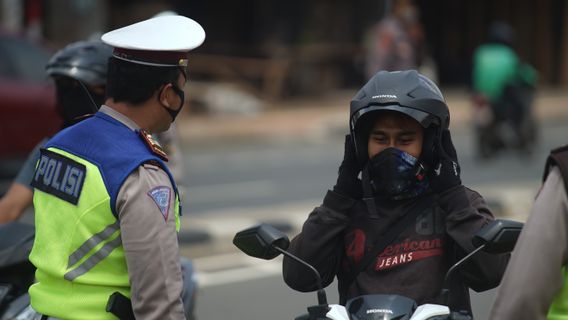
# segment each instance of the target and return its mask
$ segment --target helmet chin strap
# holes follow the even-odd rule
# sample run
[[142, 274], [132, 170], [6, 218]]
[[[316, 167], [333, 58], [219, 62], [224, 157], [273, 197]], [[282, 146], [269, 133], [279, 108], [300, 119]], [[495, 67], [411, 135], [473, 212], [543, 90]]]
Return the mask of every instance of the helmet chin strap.
[[97, 106], [97, 104], [92, 97], [90, 93], [90, 92], [82, 81], [76, 80], [80, 85], [89, 99], [91, 103], [93, 114], [98, 112], [100, 106]]
[[363, 199], [371, 216], [378, 216], [378, 212], [373, 194], [373, 181], [371, 180], [369, 170], [367, 166], [363, 167], [361, 174], [363, 194]]

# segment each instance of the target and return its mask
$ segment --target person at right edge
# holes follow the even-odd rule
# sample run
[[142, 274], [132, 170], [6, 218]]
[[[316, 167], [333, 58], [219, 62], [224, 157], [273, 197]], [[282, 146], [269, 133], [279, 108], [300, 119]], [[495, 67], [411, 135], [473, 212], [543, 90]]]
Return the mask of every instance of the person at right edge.
[[40, 150], [40, 157], [32, 180], [36, 235], [30, 258], [36, 269], [36, 283], [29, 288], [31, 307], [45, 318], [72, 319], [116, 319], [119, 314], [126, 313], [120, 318], [153, 319], [185, 319], [182, 297], [183, 281], [177, 235], [180, 227], [181, 201], [175, 181], [166, 164], [167, 156], [150, 134], [166, 131], [174, 121], [184, 104], [183, 87], [188, 79], [187, 66], [189, 51], [201, 45], [205, 38], [204, 29], [192, 19], [177, 15], [149, 19], [104, 34], [100, 40], [114, 48], [108, 66], [105, 103], [95, 115], [57, 133]]
[[[336, 185], [326, 195], [322, 204], [310, 214], [301, 231], [291, 242], [289, 251], [314, 266], [322, 276], [325, 287], [337, 276], [340, 304], [344, 304], [350, 299], [365, 294], [397, 294], [413, 299], [419, 304], [439, 302], [446, 272], [456, 262], [474, 249], [471, 239], [475, 232], [494, 219], [482, 196], [462, 185], [456, 151], [452, 143], [449, 127], [450, 113], [441, 92], [431, 80], [413, 70], [392, 72], [380, 71], [367, 82], [351, 101], [350, 114], [350, 134], [346, 136], [344, 158], [340, 166]], [[469, 290], [483, 291], [498, 286], [509, 256], [479, 253], [450, 278], [448, 303], [451, 311], [471, 313]], [[304, 292], [318, 289], [313, 275], [308, 269], [286, 256], [283, 262], [283, 279], [293, 289]], [[373, 253], [374, 242], [399, 222], [403, 225], [402, 231], [381, 252]]]
[[530, 216], [525, 224], [515, 247], [491, 312], [491, 319], [500, 320], [505, 319], [557, 320], [568, 319], [568, 202], [567, 186], [568, 176], [568, 146], [563, 146], [551, 151], [546, 163], [542, 186], [533, 205]]

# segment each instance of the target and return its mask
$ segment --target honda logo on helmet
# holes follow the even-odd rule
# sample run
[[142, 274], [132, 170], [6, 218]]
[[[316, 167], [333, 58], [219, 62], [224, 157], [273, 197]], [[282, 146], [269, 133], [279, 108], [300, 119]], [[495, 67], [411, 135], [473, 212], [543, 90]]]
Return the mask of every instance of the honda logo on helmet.
[[374, 99], [395, 99], [399, 98], [395, 95], [389, 94], [382, 94], [378, 95], [375, 95], [370, 98]]

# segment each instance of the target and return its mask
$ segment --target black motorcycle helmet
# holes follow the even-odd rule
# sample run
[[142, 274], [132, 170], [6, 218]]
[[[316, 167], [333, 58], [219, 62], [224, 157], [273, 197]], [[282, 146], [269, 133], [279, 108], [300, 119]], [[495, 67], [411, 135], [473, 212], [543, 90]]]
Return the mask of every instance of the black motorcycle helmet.
[[49, 61], [46, 67], [46, 72], [49, 77], [65, 76], [80, 81], [85, 85], [94, 86], [106, 86], [107, 66], [108, 60], [112, 55], [112, 48], [100, 41], [81, 41], [70, 44], [56, 53]]
[[112, 48], [100, 41], [79, 41], [71, 44], [55, 53], [46, 66], [46, 74], [53, 78], [56, 84], [57, 110], [63, 120], [63, 128], [75, 124], [89, 115], [96, 113], [105, 100], [105, 95], [108, 59], [112, 56]]
[[362, 88], [350, 102], [350, 130], [355, 146], [358, 159], [362, 165], [368, 160], [367, 143], [372, 124], [380, 112], [387, 110], [400, 112], [414, 119], [425, 128], [424, 135], [423, 156], [427, 158], [425, 162], [431, 164], [433, 160], [433, 145], [434, 139], [440, 139], [442, 130], [449, 128], [450, 117], [448, 108], [441, 92], [433, 81], [414, 70], [391, 72], [381, 71], [374, 75]]

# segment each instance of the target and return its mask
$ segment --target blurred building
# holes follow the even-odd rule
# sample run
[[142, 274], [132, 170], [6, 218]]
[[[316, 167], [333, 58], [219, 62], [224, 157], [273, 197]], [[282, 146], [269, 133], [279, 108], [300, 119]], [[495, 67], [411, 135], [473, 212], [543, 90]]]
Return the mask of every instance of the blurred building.
[[[386, 10], [393, 0], [286, 0], [154, 0], [0, 0], [1, 27], [23, 30], [43, 36], [56, 47], [149, 17], [163, 10], [172, 10], [196, 19], [204, 26], [207, 34], [206, 43], [194, 52], [190, 66], [194, 80], [238, 83], [245, 89], [261, 97], [275, 99], [296, 95], [319, 93], [332, 89], [359, 86], [364, 81], [363, 62], [364, 57], [363, 44], [365, 31], [384, 15]], [[424, 29], [427, 45], [437, 69], [438, 79], [442, 85], [467, 85], [470, 77], [471, 57], [474, 48], [483, 41], [489, 23], [497, 19], [509, 22], [517, 31], [517, 43], [519, 54], [539, 71], [541, 83], [551, 85], [568, 84], [568, 4], [563, 0], [477, 0], [415, 0]]]

